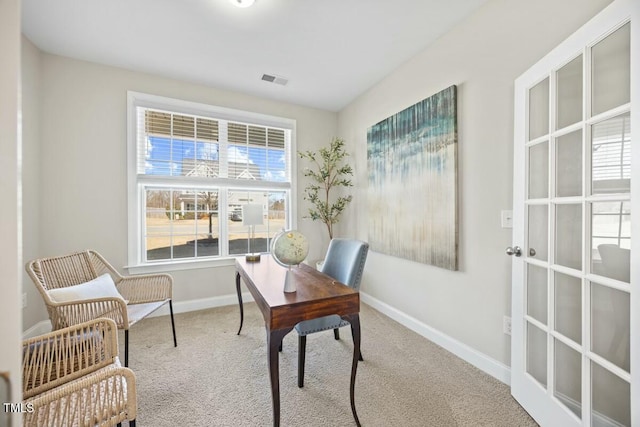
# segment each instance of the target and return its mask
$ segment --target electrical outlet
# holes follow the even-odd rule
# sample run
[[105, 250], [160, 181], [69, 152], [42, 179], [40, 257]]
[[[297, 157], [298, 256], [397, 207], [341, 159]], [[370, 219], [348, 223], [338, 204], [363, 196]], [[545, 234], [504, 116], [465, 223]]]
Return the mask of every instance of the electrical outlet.
[[26, 308], [27, 306], [27, 294], [26, 292], [22, 294], [22, 308]]
[[503, 319], [503, 330], [504, 334], [511, 335], [511, 331], [512, 327], [511, 322], [511, 317], [507, 316], [504, 316]]

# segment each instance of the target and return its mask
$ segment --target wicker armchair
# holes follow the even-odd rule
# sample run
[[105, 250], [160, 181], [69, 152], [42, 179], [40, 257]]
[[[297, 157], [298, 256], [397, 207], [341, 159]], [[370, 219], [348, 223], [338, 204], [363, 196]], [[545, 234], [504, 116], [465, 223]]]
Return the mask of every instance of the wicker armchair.
[[124, 420], [129, 420], [129, 426], [135, 427], [137, 406], [135, 374], [129, 369], [121, 366], [118, 358], [117, 325], [111, 319], [99, 319], [62, 329], [23, 341], [23, 402], [26, 409], [23, 419], [23, 425], [28, 427], [109, 426], [119, 425]]
[[[167, 274], [154, 274], [130, 276], [124, 277], [99, 254], [92, 250], [61, 256], [38, 259], [28, 262], [25, 268], [39, 291], [45, 303], [53, 329], [55, 330], [102, 317], [112, 319], [119, 329], [124, 329], [125, 339], [125, 367], [128, 366], [129, 334], [130, 327], [165, 304], [169, 303], [174, 344], [177, 345], [172, 303], [173, 278]], [[103, 274], [108, 274], [117, 288], [118, 297], [93, 295], [88, 298], [62, 302], [55, 300], [50, 292], [78, 285], [97, 280]]]

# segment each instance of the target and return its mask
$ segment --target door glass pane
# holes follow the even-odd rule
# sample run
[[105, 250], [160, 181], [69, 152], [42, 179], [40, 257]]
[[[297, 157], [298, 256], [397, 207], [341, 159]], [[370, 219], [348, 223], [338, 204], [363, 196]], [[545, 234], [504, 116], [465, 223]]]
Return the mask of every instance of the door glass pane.
[[531, 375], [541, 384], [546, 388], [547, 380], [546, 374], [547, 370], [547, 337], [546, 333], [527, 321], [527, 372]]
[[559, 137], [556, 141], [556, 157], [557, 161], [556, 172], [556, 197], [581, 196], [582, 194], [582, 129]]
[[557, 73], [557, 124], [556, 128], [559, 129], [578, 122], [582, 120], [583, 98], [583, 86], [582, 81], [583, 57], [581, 55], [562, 67]]
[[547, 240], [548, 236], [548, 205], [530, 205], [528, 209], [528, 239], [529, 247], [527, 253], [528, 257], [534, 257], [537, 259], [545, 261], [548, 259]]
[[547, 269], [528, 264], [527, 267], [527, 314], [544, 324], [547, 324]]
[[529, 191], [528, 198], [530, 199], [543, 198], [548, 198], [549, 161], [548, 152], [548, 142], [545, 142], [529, 147]]
[[592, 282], [591, 291], [591, 327], [592, 351], [605, 358], [628, 372], [630, 368], [630, 302], [629, 293], [597, 284]]
[[630, 24], [628, 23], [597, 44], [592, 49], [592, 115], [596, 115], [629, 102], [630, 98]]
[[581, 419], [581, 354], [556, 339], [554, 349], [554, 366], [555, 374], [554, 395], [573, 412]]
[[578, 270], [582, 269], [582, 204], [567, 204], [565, 205], [557, 205], [556, 209], [555, 258], [555, 263]]
[[581, 280], [575, 277], [556, 272], [555, 271], [554, 276], [555, 312], [555, 330], [579, 344], [581, 343], [581, 329], [582, 324], [581, 319], [582, 310], [581, 287]]
[[602, 367], [594, 362], [591, 363], [592, 381], [592, 412], [591, 417], [593, 426], [631, 426], [631, 413], [630, 384]]
[[529, 90], [529, 140], [532, 140], [547, 134], [549, 131], [549, 78], [545, 78], [545, 79]]
[[631, 227], [630, 202], [608, 202], [593, 203], [591, 220], [592, 236], [592, 272], [599, 275], [630, 283], [630, 239]]
[[628, 113], [599, 123], [592, 126], [592, 194], [613, 193], [628, 193], [630, 189], [631, 149], [630, 126], [630, 114]]

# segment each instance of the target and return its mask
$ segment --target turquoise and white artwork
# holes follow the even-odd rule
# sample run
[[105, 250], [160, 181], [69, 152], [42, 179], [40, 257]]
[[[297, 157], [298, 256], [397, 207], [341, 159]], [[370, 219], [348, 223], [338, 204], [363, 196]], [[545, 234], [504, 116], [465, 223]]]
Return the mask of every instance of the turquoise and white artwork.
[[457, 270], [458, 227], [457, 222], [457, 103], [456, 86], [453, 85], [370, 127], [367, 131], [368, 192], [369, 216], [368, 238], [371, 249], [381, 253], [452, 270]]

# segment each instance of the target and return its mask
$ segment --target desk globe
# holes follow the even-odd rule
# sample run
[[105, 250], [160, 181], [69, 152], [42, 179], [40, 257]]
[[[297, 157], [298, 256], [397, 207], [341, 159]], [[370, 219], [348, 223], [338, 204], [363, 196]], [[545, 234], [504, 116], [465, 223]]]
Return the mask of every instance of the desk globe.
[[307, 256], [309, 248], [309, 244], [307, 239], [303, 234], [296, 230], [284, 230], [275, 236], [272, 242], [271, 254], [277, 263], [287, 268], [284, 287], [284, 292], [296, 292], [295, 283], [290, 278], [292, 266], [300, 264]]

